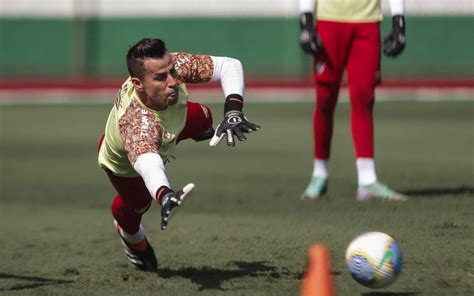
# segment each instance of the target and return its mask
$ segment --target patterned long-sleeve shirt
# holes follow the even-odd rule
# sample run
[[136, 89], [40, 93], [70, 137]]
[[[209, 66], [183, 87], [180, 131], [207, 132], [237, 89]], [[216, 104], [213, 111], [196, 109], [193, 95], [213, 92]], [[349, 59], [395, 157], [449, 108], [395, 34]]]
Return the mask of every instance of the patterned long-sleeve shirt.
[[184, 53], [171, 53], [174, 65], [178, 74], [177, 78], [179, 86], [178, 102], [162, 111], [157, 111], [147, 108], [137, 96], [130, 77], [124, 82], [116, 97], [114, 105], [111, 110], [106, 125], [104, 139], [99, 151], [98, 163], [101, 167], [108, 169], [118, 176], [134, 177], [139, 175], [132, 166], [140, 155], [147, 153], [158, 153], [165, 162], [172, 154], [176, 145], [176, 139], [186, 124], [186, 105], [188, 98], [188, 94], [185, 83], [197, 83], [210, 81], [214, 71], [214, 64], [210, 55], [199, 55]]

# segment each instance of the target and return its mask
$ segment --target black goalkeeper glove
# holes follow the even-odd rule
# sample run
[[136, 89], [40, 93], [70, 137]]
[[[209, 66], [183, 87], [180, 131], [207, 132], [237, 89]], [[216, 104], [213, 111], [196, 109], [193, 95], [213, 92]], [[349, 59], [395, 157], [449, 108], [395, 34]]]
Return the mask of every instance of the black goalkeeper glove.
[[216, 129], [213, 137], [210, 142], [210, 146], [217, 146], [223, 137], [226, 136], [228, 146], [235, 146], [234, 136], [236, 136], [240, 142], [246, 140], [244, 133], [248, 133], [259, 130], [260, 126], [253, 123], [249, 122], [242, 112], [243, 102], [243, 98], [239, 95], [234, 94], [227, 97], [224, 109], [224, 120], [218, 125]]
[[384, 47], [383, 51], [386, 56], [393, 57], [397, 56], [404, 50], [406, 42], [405, 31], [405, 19], [403, 15], [396, 15], [392, 17], [392, 30], [388, 36], [384, 40]]
[[301, 47], [306, 53], [311, 54], [316, 54], [320, 53], [323, 49], [321, 41], [315, 32], [314, 24], [314, 20], [313, 13], [308, 12], [300, 15], [300, 43]]
[[175, 192], [163, 185], [158, 191], [158, 196], [157, 197], [160, 202], [162, 208], [161, 211], [161, 229], [164, 230], [166, 229], [170, 219], [171, 219], [175, 212], [176, 208], [182, 204], [188, 194], [193, 190], [195, 186], [193, 183], [188, 183], [182, 190]]

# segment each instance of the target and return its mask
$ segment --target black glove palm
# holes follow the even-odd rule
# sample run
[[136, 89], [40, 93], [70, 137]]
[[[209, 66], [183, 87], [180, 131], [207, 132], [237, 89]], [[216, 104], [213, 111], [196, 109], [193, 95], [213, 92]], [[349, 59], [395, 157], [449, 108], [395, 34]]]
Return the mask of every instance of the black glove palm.
[[322, 51], [322, 44], [319, 38], [315, 32], [314, 23], [314, 18], [312, 13], [303, 13], [300, 17], [300, 43], [301, 47], [306, 53], [311, 54], [316, 54]]
[[383, 51], [386, 56], [395, 57], [397, 56], [404, 50], [406, 42], [405, 33], [405, 20], [403, 15], [397, 15], [392, 17], [392, 30], [388, 36], [384, 40], [384, 47]]

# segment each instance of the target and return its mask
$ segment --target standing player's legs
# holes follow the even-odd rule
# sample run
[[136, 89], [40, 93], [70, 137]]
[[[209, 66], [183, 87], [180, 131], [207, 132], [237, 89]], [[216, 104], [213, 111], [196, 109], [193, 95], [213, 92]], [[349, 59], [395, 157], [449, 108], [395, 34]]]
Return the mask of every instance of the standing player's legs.
[[188, 101], [187, 104], [187, 117], [185, 126], [183, 130], [179, 135], [177, 141], [178, 143], [183, 140], [191, 138], [196, 141], [200, 141], [205, 140], [212, 138], [214, 131], [212, 127], [213, 122], [211, 110], [206, 106], [194, 102]]
[[356, 159], [359, 189], [357, 196], [359, 199], [382, 198], [391, 198], [397, 194], [386, 187], [386, 186], [377, 182], [374, 159], [374, 136], [373, 109], [375, 98], [375, 88], [380, 80], [380, 61], [381, 57], [380, 32], [380, 25], [377, 21], [373, 23], [366, 23], [354, 24], [355, 31], [354, 37], [348, 58], [347, 68], [351, 106], [351, 127]]
[[346, 63], [348, 50], [350, 46], [352, 31], [350, 25], [338, 22], [318, 21], [317, 26], [318, 34], [323, 44], [324, 52], [315, 56], [314, 78], [316, 83], [316, 102], [313, 115], [314, 157], [314, 162], [312, 178], [308, 186], [303, 194], [303, 198], [316, 199], [323, 195], [327, 191], [328, 163], [330, 155], [331, 142], [333, 130], [333, 117], [337, 101], [343, 71]]

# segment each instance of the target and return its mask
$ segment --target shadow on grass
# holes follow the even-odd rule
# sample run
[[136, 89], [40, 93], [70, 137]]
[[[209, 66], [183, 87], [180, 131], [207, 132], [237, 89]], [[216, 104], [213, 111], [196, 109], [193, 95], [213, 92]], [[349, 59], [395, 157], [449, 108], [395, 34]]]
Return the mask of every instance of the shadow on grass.
[[0, 292], [5, 291], [12, 291], [28, 289], [32, 289], [45, 286], [52, 285], [69, 284], [75, 282], [73, 281], [67, 280], [51, 279], [39, 277], [31, 276], [23, 276], [15, 275], [0, 273], [0, 279], [10, 279], [26, 281], [28, 283], [20, 284], [16, 284], [10, 287], [6, 288], [0, 288]]
[[292, 279], [302, 279], [302, 273], [293, 273], [285, 268], [279, 269], [274, 266], [269, 265], [266, 261], [247, 262], [237, 261], [232, 262], [235, 267], [229, 267], [229, 269], [223, 269], [208, 267], [194, 268], [196, 267], [186, 267], [178, 269], [159, 268], [157, 272], [161, 278], [167, 278], [180, 277], [188, 279], [193, 283], [199, 286], [199, 291], [208, 290], [227, 290], [222, 287], [223, 282], [234, 279], [247, 277], [258, 278], [266, 278], [279, 279], [283, 278]]
[[412, 190], [408, 190], [402, 191], [400, 192], [410, 197], [432, 197], [446, 195], [474, 195], [474, 187], [464, 186], [459, 186], [461, 187], [445, 188], [427, 188]]
[[362, 296], [411, 296], [420, 295], [420, 293], [416, 292], [403, 292], [399, 293], [395, 292], [371, 292], [367, 293], [363, 293]]

